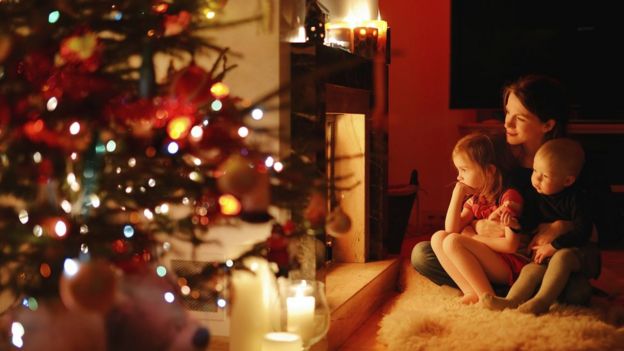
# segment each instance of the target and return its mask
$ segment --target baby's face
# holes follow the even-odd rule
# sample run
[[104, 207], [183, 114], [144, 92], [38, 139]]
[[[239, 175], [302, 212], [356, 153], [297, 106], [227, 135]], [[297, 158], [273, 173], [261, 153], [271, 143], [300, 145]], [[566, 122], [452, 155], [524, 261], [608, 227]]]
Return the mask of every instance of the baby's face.
[[535, 157], [533, 167], [533, 172], [531, 178], [532, 184], [538, 193], [545, 195], [552, 195], [561, 192], [565, 187], [569, 185], [569, 177], [565, 175], [554, 167], [542, 157], [538, 153]]

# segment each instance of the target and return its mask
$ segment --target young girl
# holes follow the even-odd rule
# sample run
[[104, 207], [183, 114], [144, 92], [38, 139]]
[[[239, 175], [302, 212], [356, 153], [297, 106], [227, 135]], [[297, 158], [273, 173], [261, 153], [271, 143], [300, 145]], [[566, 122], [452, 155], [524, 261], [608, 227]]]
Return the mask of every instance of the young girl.
[[[442, 266], [464, 294], [461, 301], [466, 304], [476, 303], [483, 294], [494, 294], [490, 282], [511, 285], [523, 266], [528, 262], [528, 258], [515, 254], [520, 244], [520, 236], [511, 229], [518, 229], [517, 219], [521, 211], [523, 200], [519, 192], [513, 189], [504, 189], [501, 165], [497, 157], [492, 139], [488, 135], [475, 133], [466, 136], [459, 140], [452, 153], [453, 162], [458, 171], [457, 182], [453, 191], [445, 222], [445, 230], [438, 231], [432, 236], [431, 247]], [[500, 237], [490, 237], [479, 235], [472, 230], [465, 230], [474, 219], [484, 219], [499, 220], [505, 226], [504, 235]]]

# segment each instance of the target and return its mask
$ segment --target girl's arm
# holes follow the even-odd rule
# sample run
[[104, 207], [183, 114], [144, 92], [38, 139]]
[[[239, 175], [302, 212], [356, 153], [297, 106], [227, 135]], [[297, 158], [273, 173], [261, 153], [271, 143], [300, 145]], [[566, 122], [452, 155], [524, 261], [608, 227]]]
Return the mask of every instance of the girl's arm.
[[489, 237], [478, 235], [471, 237], [475, 240], [483, 243], [493, 250], [497, 252], [506, 253], [512, 253], [516, 252], [520, 244], [520, 236], [512, 231], [510, 227], [505, 227], [503, 237]]
[[468, 208], [464, 208], [464, 198], [468, 195], [470, 191], [464, 184], [457, 182], [454, 188], [445, 219], [445, 231], [448, 233], [460, 233], [462, 229], [472, 221], [473, 217], [472, 211]]

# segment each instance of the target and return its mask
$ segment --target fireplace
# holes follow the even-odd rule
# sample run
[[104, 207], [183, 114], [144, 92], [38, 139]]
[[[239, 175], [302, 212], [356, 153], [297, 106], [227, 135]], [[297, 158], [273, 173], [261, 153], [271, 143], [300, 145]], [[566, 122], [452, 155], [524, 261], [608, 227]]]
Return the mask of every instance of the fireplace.
[[351, 230], [337, 238], [328, 236], [323, 240], [327, 243], [326, 254], [328, 262], [365, 262], [383, 258], [384, 252], [382, 237], [387, 227], [387, 206], [385, 193], [387, 189], [387, 135], [383, 122], [386, 108], [387, 80], [387, 64], [383, 62], [377, 64], [372, 60], [363, 58], [335, 48], [311, 44], [291, 44], [291, 76], [294, 83], [290, 93], [291, 101], [290, 121], [291, 143], [294, 149], [306, 149], [307, 145], [300, 145], [306, 139], [297, 136], [313, 133], [316, 140], [324, 142], [323, 147], [315, 150], [312, 156], [319, 170], [325, 174], [328, 182], [328, 211], [332, 210], [339, 204], [352, 220]]

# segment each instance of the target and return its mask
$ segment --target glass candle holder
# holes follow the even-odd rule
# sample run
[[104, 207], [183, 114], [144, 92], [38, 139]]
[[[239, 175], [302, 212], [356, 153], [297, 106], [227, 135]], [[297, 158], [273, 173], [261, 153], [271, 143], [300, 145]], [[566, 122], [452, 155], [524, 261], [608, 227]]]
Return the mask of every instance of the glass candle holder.
[[325, 294], [325, 286], [322, 282], [311, 280], [285, 280], [280, 283], [280, 297], [282, 310], [281, 329], [291, 333], [295, 333], [301, 337], [303, 344], [303, 349], [307, 350], [325, 336], [329, 328], [330, 313]]

